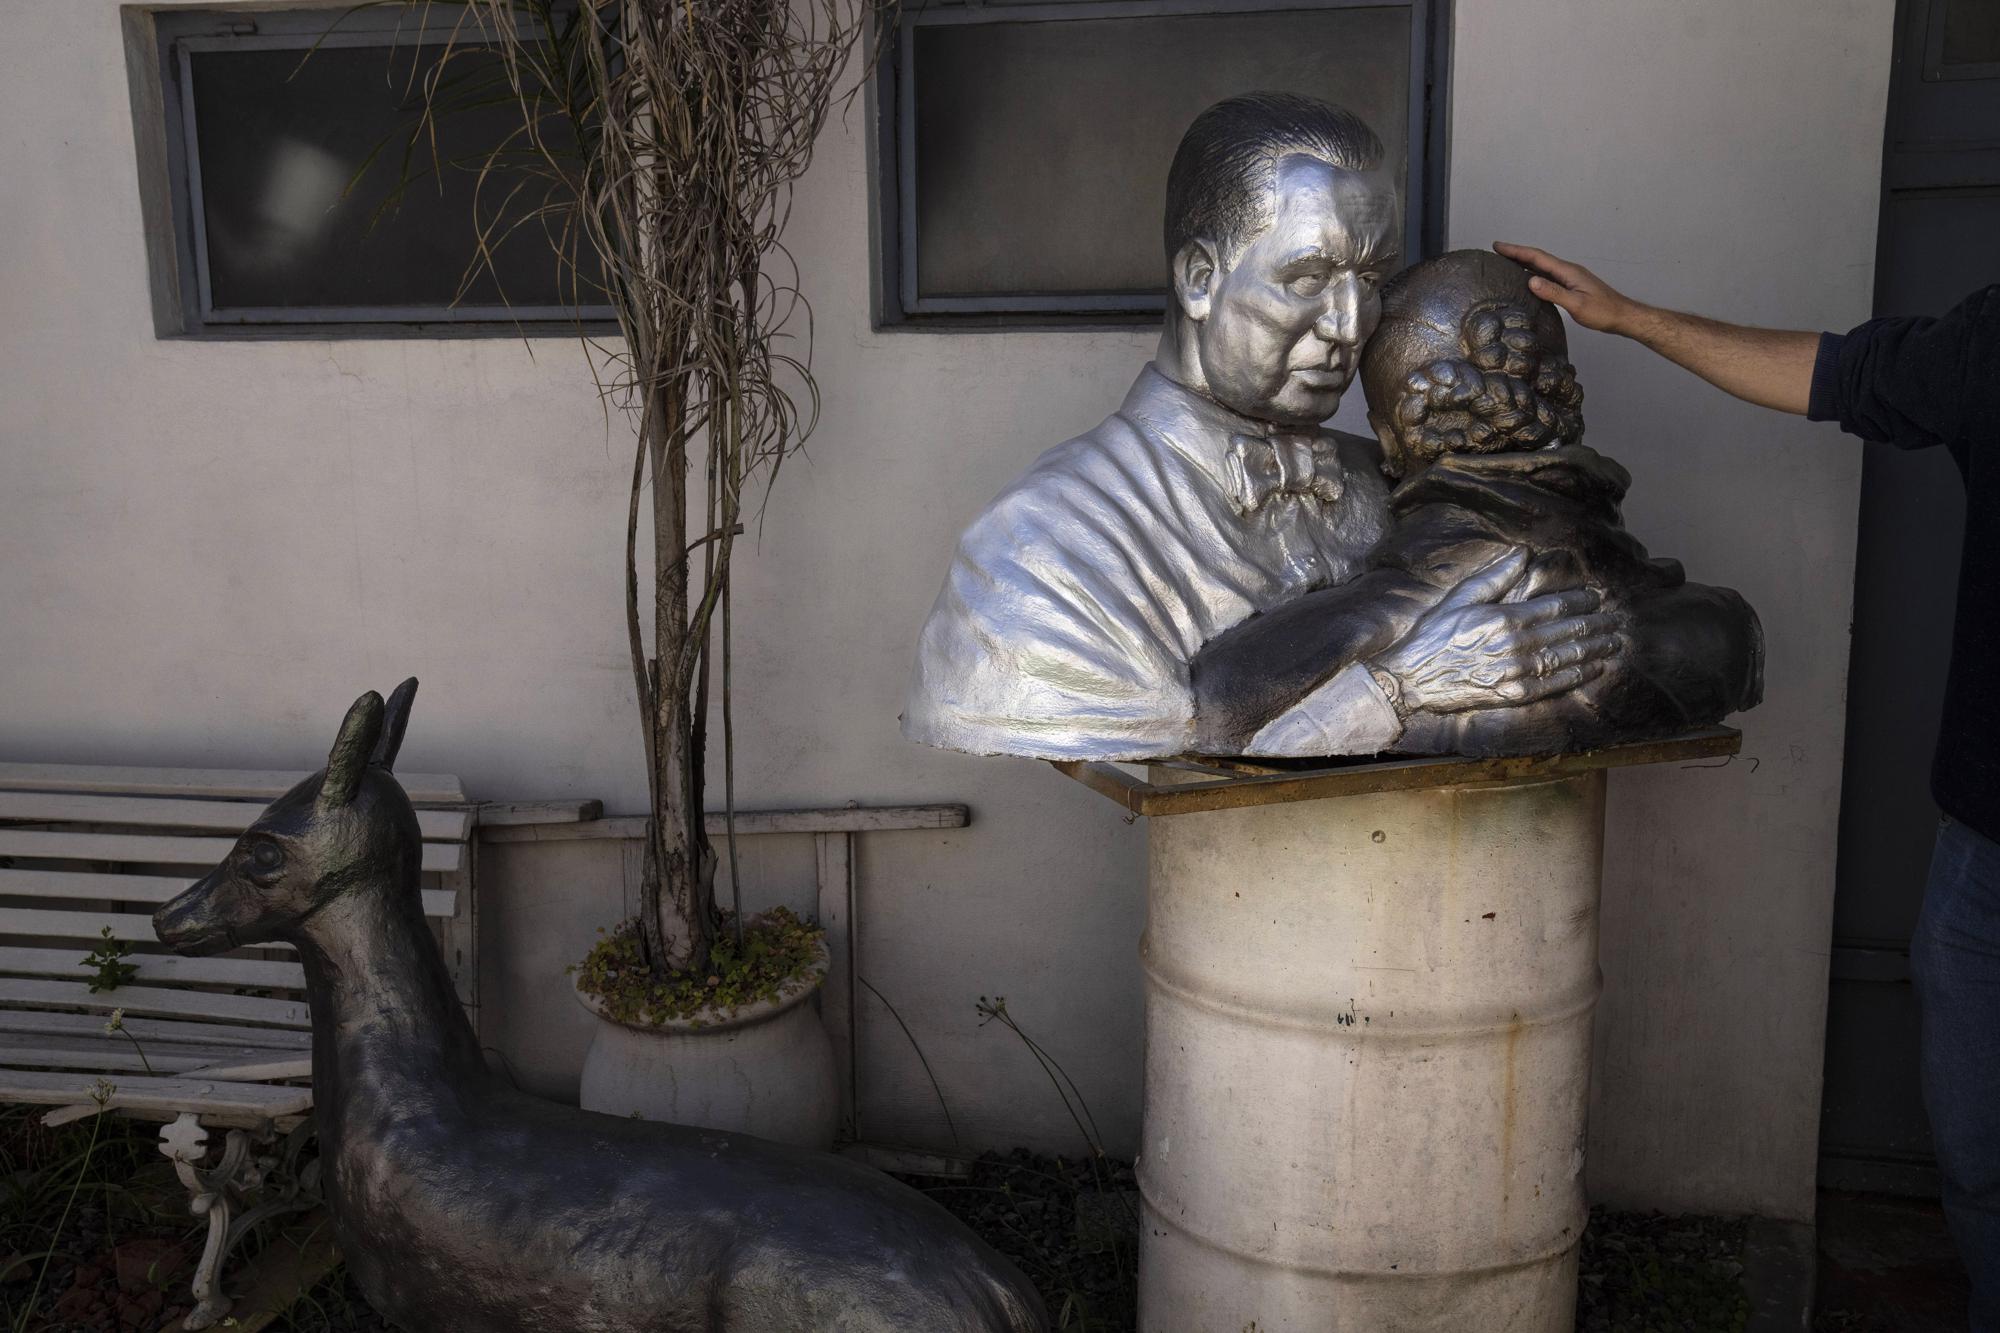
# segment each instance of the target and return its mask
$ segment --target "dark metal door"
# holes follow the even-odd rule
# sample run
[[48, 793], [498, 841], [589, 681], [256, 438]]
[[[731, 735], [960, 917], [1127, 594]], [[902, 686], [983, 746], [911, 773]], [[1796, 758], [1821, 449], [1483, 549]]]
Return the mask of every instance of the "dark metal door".
[[[1937, 1180], [1919, 1088], [1915, 1004], [1909, 978], [1909, 944], [1920, 903], [1938, 816], [1927, 779], [1944, 688], [1964, 505], [1960, 476], [1943, 449], [1905, 453], [1885, 445], [1867, 445], [1863, 467], [1821, 1138], [1822, 1185], [1932, 1195]], [[1888, 113], [1875, 308], [1880, 315], [1939, 314], [1972, 290], [2000, 280], [2000, 0], [1900, 0]]]

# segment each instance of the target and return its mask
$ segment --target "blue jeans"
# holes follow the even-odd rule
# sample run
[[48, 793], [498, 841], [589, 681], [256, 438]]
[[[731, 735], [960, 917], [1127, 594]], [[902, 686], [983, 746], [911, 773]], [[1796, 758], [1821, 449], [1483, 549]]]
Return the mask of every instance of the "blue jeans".
[[1971, 1326], [1973, 1333], [2000, 1333], [2000, 845], [1947, 816], [1941, 824], [1912, 949], [1912, 971], [1920, 1011], [1923, 1089], [1943, 1181], [1943, 1202], [1949, 1226], [1972, 1283]]

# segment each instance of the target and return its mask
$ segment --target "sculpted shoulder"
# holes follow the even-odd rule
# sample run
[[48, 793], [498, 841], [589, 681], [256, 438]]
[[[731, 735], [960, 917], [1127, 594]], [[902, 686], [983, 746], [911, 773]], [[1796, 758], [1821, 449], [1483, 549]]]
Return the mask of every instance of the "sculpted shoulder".
[[1157, 491], [1163, 470], [1175, 466], [1169, 451], [1147, 440], [1130, 422], [1115, 414], [1091, 430], [1048, 449], [986, 506], [966, 531], [963, 544], [968, 549], [994, 539], [1016, 541], [1053, 526], [1065, 528], [1073, 517], [1083, 512], [1103, 518], [1113, 515], [1143, 515]]

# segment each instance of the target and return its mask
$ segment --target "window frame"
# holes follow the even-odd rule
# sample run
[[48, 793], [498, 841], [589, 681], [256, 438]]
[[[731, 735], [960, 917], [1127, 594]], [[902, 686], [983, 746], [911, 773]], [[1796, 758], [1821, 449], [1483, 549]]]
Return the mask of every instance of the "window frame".
[[299, 50], [440, 45], [465, 35], [471, 24], [416, 22], [402, 12], [311, 7], [278, 11], [183, 9], [150, 12], [157, 62], [159, 129], [163, 135], [165, 186], [170, 205], [171, 245], [179, 302], [178, 335], [241, 338], [353, 336], [382, 337], [593, 335], [617, 328], [609, 305], [557, 306], [538, 305], [216, 306], [211, 289], [192, 62], [195, 54], [214, 51]]
[[1165, 287], [1149, 292], [1111, 291], [1082, 293], [921, 296], [917, 288], [916, 92], [912, 74], [917, 29], [936, 25], [1168, 17], [1363, 8], [1401, 8], [1410, 12], [1410, 65], [1407, 143], [1410, 159], [1405, 188], [1405, 261], [1410, 262], [1442, 252], [1445, 223], [1451, 0], [1009, 0], [945, 2], [904, 9], [885, 46], [874, 78], [876, 133], [874, 144], [875, 206], [874, 288], [876, 327], [959, 328], [1158, 324], [1168, 308]]

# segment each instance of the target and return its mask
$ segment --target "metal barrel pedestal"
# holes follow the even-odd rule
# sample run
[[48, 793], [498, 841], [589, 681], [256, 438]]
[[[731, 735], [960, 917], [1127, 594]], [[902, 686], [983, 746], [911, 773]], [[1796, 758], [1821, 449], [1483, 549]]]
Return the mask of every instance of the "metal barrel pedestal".
[[[1582, 1182], [1592, 1014], [1599, 988], [1597, 953], [1605, 772], [1597, 768], [1571, 774], [1215, 809], [1151, 821], [1148, 926], [1141, 946], [1148, 995], [1139, 1327], [1153, 1333], [1564, 1333], [1573, 1328], [1577, 1250], [1587, 1215]], [[1156, 768], [1156, 784], [1188, 780]]]

